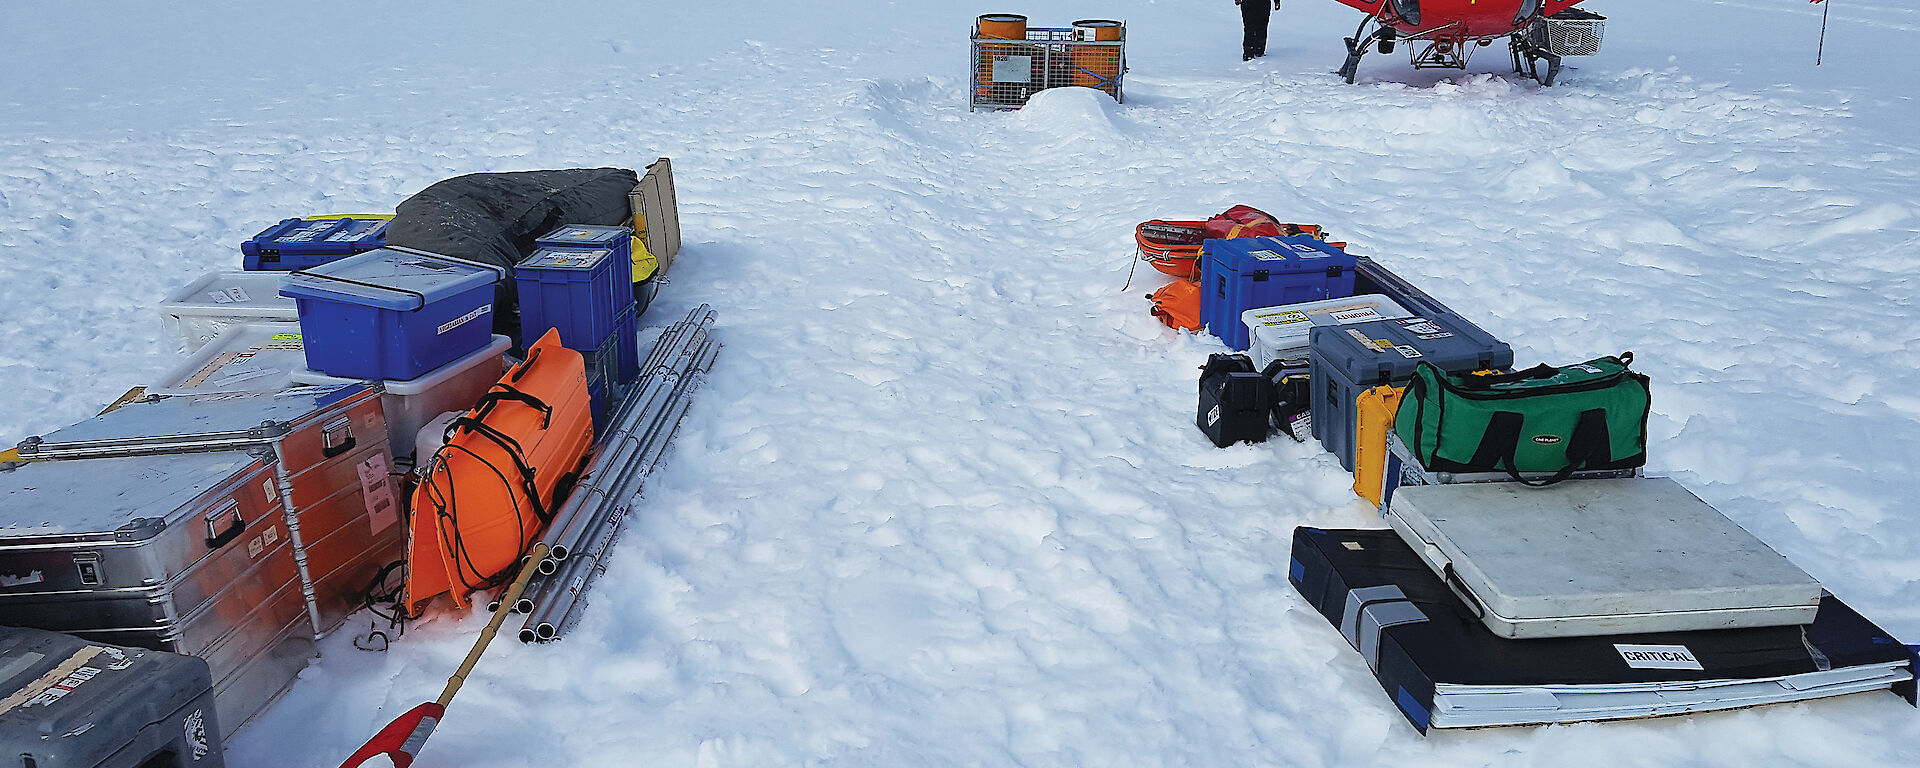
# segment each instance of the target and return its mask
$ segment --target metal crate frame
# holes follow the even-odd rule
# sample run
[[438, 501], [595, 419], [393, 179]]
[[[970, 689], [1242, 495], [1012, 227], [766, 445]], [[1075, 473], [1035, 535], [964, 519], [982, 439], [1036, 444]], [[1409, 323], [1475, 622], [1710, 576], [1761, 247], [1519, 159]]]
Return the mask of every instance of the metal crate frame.
[[[1024, 41], [980, 37], [977, 26], [971, 37], [968, 81], [969, 111], [984, 109], [1000, 110], [1021, 108], [1034, 93], [1050, 88], [1070, 86], [1093, 87], [1113, 97], [1117, 103], [1124, 103], [1125, 45], [1125, 22], [1121, 26], [1121, 39], [1117, 41], [1091, 41], [1078, 39], [1075, 28], [1050, 28], [1028, 27]], [[1112, 64], [1113, 73], [1110, 78], [1099, 72], [1075, 64], [1076, 57], [1102, 59], [1099, 64]], [[994, 74], [1007, 75], [1009, 67], [1015, 70], [1025, 69], [1028, 76], [1025, 81], [997, 80]], [[1028, 56], [1028, 63], [1023, 66], [1014, 59]]]
[[1597, 54], [1601, 46], [1604, 30], [1604, 20], [1565, 20], [1549, 19], [1546, 24], [1547, 34], [1547, 49], [1561, 56], [1576, 56]]

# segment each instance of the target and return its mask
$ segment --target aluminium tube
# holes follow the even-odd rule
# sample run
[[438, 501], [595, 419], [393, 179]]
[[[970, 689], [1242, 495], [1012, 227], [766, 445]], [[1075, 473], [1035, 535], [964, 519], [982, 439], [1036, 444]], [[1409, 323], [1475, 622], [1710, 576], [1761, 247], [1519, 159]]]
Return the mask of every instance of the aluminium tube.
[[[606, 496], [631, 470], [635, 456], [642, 450], [646, 439], [670, 395], [670, 388], [661, 383], [649, 388], [646, 405], [635, 410], [632, 418], [617, 435], [618, 449], [604, 453], [608, 461], [595, 463], [591, 481], [575, 489], [575, 497], [582, 499], [571, 515], [563, 521], [556, 519], [543, 539], [549, 544], [549, 553], [546, 559], [556, 563], [565, 559], [584, 531], [589, 529], [592, 519], [607, 502]], [[540, 570], [551, 574], [552, 568], [544, 563]]]
[[[560, 571], [550, 578], [551, 585], [548, 598], [538, 603], [528, 615], [520, 635], [523, 641], [543, 640], [553, 637], [552, 627], [557, 625], [561, 609], [578, 599], [583, 584], [582, 573], [591, 568], [591, 558], [575, 557], [562, 564]], [[545, 634], [540, 633], [545, 628]]]
[[674, 336], [685, 333], [688, 329], [709, 324], [713, 321], [715, 314], [710, 305], [703, 304], [689, 312], [684, 319], [670, 325], [656, 341], [652, 352], [644, 362], [643, 370], [657, 363], [657, 359], [665, 350]]
[[686, 350], [698, 346], [708, 335], [708, 325], [688, 325], [677, 331], [671, 332], [671, 337], [656, 345], [654, 352], [640, 369], [640, 377], [644, 379], [670, 368], [677, 367], [678, 360], [685, 356]]
[[[530, 614], [536, 605], [547, 601], [547, 588], [563, 583], [564, 579], [550, 578], [568, 556], [567, 550], [599, 529], [621, 498], [629, 498], [637, 493], [633, 480], [648, 473], [659, 452], [655, 444], [667, 410], [660, 407], [658, 416], [649, 419], [647, 412], [657, 405], [663, 406], [687, 392], [685, 376], [673, 371], [657, 379], [647, 391], [623, 400], [621, 432], [612, 437], [622, 442], [619, 451], [629, 454], [598, 462], [589, 488], [576, 488], [575, 497], [583, 499], [598, 494], [598, 502], [590, 506], [583, 500], [572, 512], [569, 523], [587, 518], [578, 535], [550, 537], [568, 541], [549, 541], [550, 551], [539, 567], [539, 573], [520, 599], [508, 609], [513, 613]], [[710, 365], [717, 345], [707, 342], [693, 352], [690, 368], [704, 368]], [[640, 414], [631, 420], [626, 419], [638, 402]], [[603, 455], [613, 456], [613, 452], [603, 451]]]
[[617, 469], [617, 473], [604, 476], [599, 487], [600, 497], [589, 513], [584, 510], [575, 520], [585, 520], [563, 538], [563, 551], [555, 553], [550, 550], [547, 560], [542, 563], [541, 570], [547, 574], [557, 570], [559, 564], [574, 556], [575, 550], [590, 539], [623, 500], [631, 495], [630, 488], [652, 468], [647, 459], [654, 444], [660, 440], [659, 433], [666, 416], [674, 401], [670, 398], [664, 401], [661, 416], [647, 425], [644, 434], [635, 434], [635, 448]]
[[704, 327], [711, 323], [712, 311], [707, 309], [704, 316], [696, 320], [694, 313], [690, 313], [687, 320], [675, 323], [667, 327], [655, 341], [646, 359], [641, 362], [640, 371], [650, 371], [671, 355], [676, 348], [684, 343], [684, 339], [696, 329]]
[[526, 607], [527, 620], [519, 635], [523, 642], [552, 640], [577, 618], [575, 610], [580, 598], [604, 569], [605, 555], [618, 535], [643, 482], [663, 455], [689, 406], [687, 396], [696, 385], [691, 375], [708, 369], [717, 355], [719, 344], [703, 339], [690, 353], [684, 376], [678, 373], [661, 379], [673, 390], [668, 410], [658, 424], [650, 426], [642, 443], [643, 447], [631, 471], [607, 491], [601, 518], [587, 528], [586, 545], [559, 565], [557, 573], [549, 577], [543, 587], [543, 595]]
[[[620, 475], [624, 474], [633, 454], [640, 448], [643, 430], [656, 416], [651, 416], [655, 402], [664, 402], [668, 389], [663, 386], [653, 386], [634, 395], [645, 398], [644, 403], [630, 412], [627, 419], [616, 425], [603, 448], [590, 465], [580, 484], [576, 486], [539, 540], [549, 544], [548, 560], [562, 560], [597, 506], [595, 496], [603, 499], [606, 491]], [[551, 569], [543, 564], [540, 570], [551, 573]]]
[[598, 474], [588, 492], [575, 491], [584, 496], [600, 496], [596, 503], [589, 498], [590, 506], [583, 506], [562, 523], [555, 523], [546, 539], [550, 545], [548, 558], [541, 566], [542, 572], [552, 573], [558, 562], [564, 561], [583, 535], [597, 526], [609, 504], [608, 493], [622, 484], [635, 468], [633, 457], [654, 437], [666, 408], [680, 393], [680, 376], [674, 372], [654, 379], [649, 385], [647, 399], [636, 417], [621, 426], [622, 449], [616, 459], [600, 466]]
[[688, 405], [685, 399], [676, 399], [669, 410], [665, 428], [656, 434], [658, 439], [648, 441], [636, 474], [611, 497], [619, 502], [612, 507], [602, 526], [588, 538], [588, 544], [562, 564], [560, 572], [549, 580], [559, 590], [542, 598], [530, 613], [520, 637], [526, 641], [529, 628], [534, 639], [542, 641], [553, 639], [603, 566], [606, 555], [631, 510], [629, 504], [638, 494], [641, 481], [663, 454]]
[[694, 326], [690, 322], [681, 321], [667, 326], [655, 340], [646, 358], [642, 362], [640, 370], [648, 370], [658, 363], [687, 331]]

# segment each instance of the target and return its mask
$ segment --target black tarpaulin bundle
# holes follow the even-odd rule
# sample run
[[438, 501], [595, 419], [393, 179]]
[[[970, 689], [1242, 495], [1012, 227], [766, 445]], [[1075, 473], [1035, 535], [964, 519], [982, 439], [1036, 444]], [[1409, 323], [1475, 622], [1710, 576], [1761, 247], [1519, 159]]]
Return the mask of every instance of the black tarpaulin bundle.
[[636, 172], [618, 167], [472, 174], [442, 180], [401, 203], [387, 229], [387, 243], [506, 268], [507, 276], [496, 288], [494, 332], [511, 338], [516, 348], [523, 348], [513, 270], [515, 263], [533, 251], [535, 239], [565, 224], [630, 226], [631, 214], [628, 196], [639, 180]]

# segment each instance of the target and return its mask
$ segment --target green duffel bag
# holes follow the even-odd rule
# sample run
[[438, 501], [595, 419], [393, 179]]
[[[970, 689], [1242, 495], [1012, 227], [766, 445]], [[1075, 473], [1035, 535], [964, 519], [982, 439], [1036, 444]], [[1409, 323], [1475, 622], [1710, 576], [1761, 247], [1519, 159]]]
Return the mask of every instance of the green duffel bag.
[[[1646, 464], [1646, 425], [1650, 408], [1648, 377], [1630, 370], [1631, 351], [1615, 357], [1604, 357], [1565, 367], [1541, 366], [1513, 373], [1452, 375], [1424, 362], [1417, 367], [1396, 413], [1393, 429], [1426, 470], [1440, 472], [1504, 472], [1530, 485], [1551, 485], [1579, 471], [1632, 469]], [[1520, 473], [1552, 474], [1545, 479], [1525, 480]]]

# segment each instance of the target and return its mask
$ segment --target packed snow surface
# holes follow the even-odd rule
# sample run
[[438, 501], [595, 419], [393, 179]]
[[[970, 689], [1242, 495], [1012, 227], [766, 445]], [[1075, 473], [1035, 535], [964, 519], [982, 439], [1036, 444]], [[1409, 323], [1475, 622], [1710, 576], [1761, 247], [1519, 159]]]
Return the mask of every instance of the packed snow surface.
[[[1898, 636], [1920, 643], [1920, 313], [1920, 112], [1907, 53], [1920, 13], [1882, 0], [1834, 0], [1823, 63], [1814, 67], [1821, 8], [1794, 0], [1596, 0], [1607, 42], [1548, 89], [1507, 72], [1505, 49], [1482, 50], [1468, 71], [1412, 71], [1403, 55], [1367, 57], [1353, 86], [1330, 75], [1360, 14], [1329, 0], [1291, 0], [1275, 17], [1270, 56], [1242, 64], [1231, 3], [1031, 0], [1017, 7], [914, 2], [183, 3], [14, 1], [0, 36], [0, 444], [73, 423], [178, 362], [153, 308], [166, 293], [208, 270], [238, 268], [238, 242], [289, 215], [384, 211], [438, 179], [467, 172], [674, 162], [686, 246], [644, 324], [663, 325], [709, 302], [725, 347], [575, 630], [555, 645], [496, 642], [423, 751], [420, 766], [1819, 765], [1920, 765], [1920, 715], [1886, 693], [1701, 716], [1417, 736], [1335, 631], [1285, 583], [1293, 527], [1378, 527], [1331, 455], [1288, 439], [1216, 450], [1192, 425], [1196, 368], [1220, 343], [1160, 326], [1142, 297], [1166, 279], [1132, 262], [1131, 226], [1150, 217], [1199, 218], [1241, 202], [1328, 229], [1514, 345], [1520, 364], [1575, 362], [1631, 349], [1654, 385], [1650, 473], [1673, 476]], [[333, 766], [396, 715], [436, 695], [487, 617], [440, 609], [381, 654], [356, 651], [342, 630], [289, 692], [229, 743], [230, 766]], [[1129, 22], [1124, 105], [1082, 88], [1045, 92], [1019, 112], [968, 112], [967, 32], [978, 12], [1025, 12], [1040, 27], [1095, 15]]]

